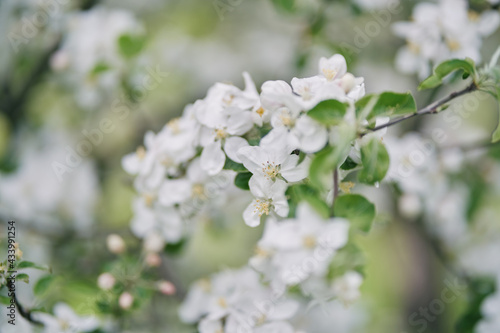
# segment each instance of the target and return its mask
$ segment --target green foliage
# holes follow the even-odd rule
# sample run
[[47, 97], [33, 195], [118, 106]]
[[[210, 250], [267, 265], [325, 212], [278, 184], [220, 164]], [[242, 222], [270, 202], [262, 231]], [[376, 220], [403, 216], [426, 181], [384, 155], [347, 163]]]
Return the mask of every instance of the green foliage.
[[38, 296], [42, 295], [50, 286], [54, 280], [56, 278], [52, 275], [46, 275], [39, 279], [36, 283], [33, 289], [34, 295]]
[[355, 103], [356, 113], [358, 121], [367, 120], [370, 126], [374, 126], [376, 117], [385, 117], [402, 116], [416, 113], [417, 111], [416, 103], [414, 98], [410, 92], [405, 93], [385, 92], [379, 95], [372, 94], [364, 97]]
[[290, 13], [294, 12], [295, 10], [295, 0], [271, 0], [275, 7], [276, 7], [280, 10]]
[[29, 283], [29, 276], [27, 274], [23, 273], [20, 273], [16, 275], [16, 280], [26, 282], [24, 283]]
[[287, 196], [289, 197], [290, 213], [291, 217], [295, 216], [295, 210], [298, 203], [302, 201], [306, 201], [318, 214], [324, 218], [329, 218], [329, 206], [321, 198], [319, 191], [315, 188], [309, 185], [303, 184], [299, 184], [290, 186], [287, 191]]
[[238, 172], [247, 172], [247, 170], [242, 164], [235, 162], [227, 157], [226, 158], [225, 164], [223, 168], [223, 169], [228, 170], [232, 170]]
[[118, 40], [118, 47], [121, 54], [126, 58], [132, 58], [136, 56], [141, 52], [144, 47], [147, 39], [143, 36], [125, 34], [120, 36]]
[[359, 173], [358, 176], [359, 181], [366, 184], [373, 185], [384, 178], [388, 170], [390, 161], [389, 159], [389, 155], [383, 143], [379, 139], [373, 138], [361, 148], [361, 157], [363, 168]]
[[325, 125], [329, 126], [336, 125], [340, 124], [343, 120], [346, 113], [348, 107], [348, 103], [343, 103], [337, 100], [326, 100], [319, 103], [312, 109], [307, 113], [310, 117]]
[[337, 217], [342, 217], [348, 219], [351, 223], [351, 227], [353, 227], [357, 230], [367, 233], [371, 228], [372, 223], [375, 217], [375, 206], [365, 198], [363, 196], [356, 194], [345, 194], [336, 198], [334, 206], [334, 215]]
[[187, 239], [183, 238], [185, 239], [183, 239], [176, 243], [168, 243], [165, 245], [164, 252], [167, 254], [172, 255], [176, 255], [180, 254], [185, 247], [187, 243]]
[[439, 86], [442, 84], [442, 80], [448, 75], [458, 70], [462, 70], [464, 79], [470, 76], [475, 80], [477, 76], [477, 72], [475, 64], [473, 60], [469, 58], [464, 59], [466, 60], [456, 59], [452, 59], [444, 62], [440, 64], [434, 69], [434, 73], [420, 84], [418, 88], [420, 90], [434, 88]]
[[410, 92], [405, 93], [385, 92], [378, 96], [377, 102], [375, 104], [369, 115], [368, 120], [374, 119], [376, 117], [383, 117], [400, 116], [410, 114], [417, 112], [416, 102]]
[[482, 304], [486, 297], [495, 292], [495, 284], [492, 280], [483, 278], [474, 280], [469, 283], [469, 299], [468, 306], [465, 312], [461, 317], [456, 326], [456, 333], [473, 333], [476, 325], [482, 318], [481, 309]]
[[355, 133], [349, 125], [345, 124], [342, 124], [335, 129], [339, 132], [337, 134], [338, 139], [334, 146], [328, 146], [318, 153], [317, 153], [311, 163], [310, 170], [310, 180], [312, 185], [320, 189], [324, 188], [325, 183], [328, 183], [328, 180], [332, 178], [333, 172], [346, 158], [350, 150], [352, 141], [355, 137]]
[[243, 190], [249, 190], [249, 181], [252, 176], [252, 173], [248, 172], [241, 172], [236, 175], [234, 182], [236, 186], [237, 187]]

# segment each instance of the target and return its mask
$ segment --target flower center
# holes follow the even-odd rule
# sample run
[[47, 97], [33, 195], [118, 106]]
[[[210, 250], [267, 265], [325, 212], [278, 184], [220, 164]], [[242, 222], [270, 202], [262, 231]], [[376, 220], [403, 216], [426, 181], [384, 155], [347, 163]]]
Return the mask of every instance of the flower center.
[[216, 129], [215, 131], [216, 139], [223, 139], [227, 137], [228, 135], [228, 134], [225, 129]]
[[226, 299], [222, 297], [220, 297], [219, 299], [218, 297], [217, 304], [222, 308], [226, 308], [228, 307]]
[[273, 180], [275, 180], [278, 175], [280, 174], [281, 167], [282, 166], [278, 164], [278, 165], [273, 162], [271, 162], [267, 161], [266, 163], [262, 163], [263, 166], [262, 171], [267, 177], [266, 178]]
[[256, 199], [256, 203], [254, 205], [255, 208], [254, 213], [258, 213], [259, 217], [260, 217], [265, 214], [265, 215], [269, 215], [270, 210], [271, 208], [271, 204], [270, 200], [266, 200]]
[[303, 238], [303, 244], [305, 248], [311, 249], [315, 247], [317, 243], [316, 239], [317, 238], [311, 235], [308, 235]]
[[226, 106], [231, 106], [231, 103], [232, 105], [234, 99], [234, 95], [233, 94], [229, 94], [229, 95], [224, 97], [223, 100], [224, 104], [226, 104]]
[[178, 118], [176, 118], [169, 121], [166, 126], [171, 130], [173, 134], [179, 134], [180, 132], [180, 119]]
[[461, 47], [460, 43], [458, 41], [454, 40], [447, 40], [446, 43], [448, 47], [451, 51], [456, 51], [460, 49]]
[[256, 113], [261, 117], [263, 117], [263, 115], [265, 112], [265, 111], [261, 106], [260, 108], [256, 110]]
[[334, 79], [338, 72], [337, 70], [333, 69], [326, 69], [326, 68], [322, 70], [323, 75], [327, 78], [328, 81], [330, 81]]
[[414, 54], [419, 54], [420, 52], [420, 48], [417, 44], [410, 41], [408, 41], [407, 44], [409, 50]]
[[287, 109], [283, 110], [282, 111], [279, 117], [284, 126], [291, 128], [295, 125], [295, 120], [291, 115], [289, 110]]
[[192, 196], [196, 198], [204, 198], [205, 196], [205, 189], [203, 185], [204, 184], [194, 184], [192, 187]]
[[143, 194], [143, 198], [145, 202], [146, 206], [151, 207], [152, 207], [155, 200], [155, 196], [151, 194], [145, 194], [147, 193]]
[[139, 160], [143, 160], [144, 159], [146, 155], [146, 151], [144, 147], [143, 146], [139, 146], [136, 150], [136, 154], [139, 159]]
[[341, 182], [341, 185], [340, 183], [339, 187], [344, 193], [350, 193], [350, 190], [356, 185], [352, 182]]
[[265, 250], [258, 246], [255, 249], [255, 255], [259, 257], [265, 258], [270, 256], [271, 253], [270, 252]]

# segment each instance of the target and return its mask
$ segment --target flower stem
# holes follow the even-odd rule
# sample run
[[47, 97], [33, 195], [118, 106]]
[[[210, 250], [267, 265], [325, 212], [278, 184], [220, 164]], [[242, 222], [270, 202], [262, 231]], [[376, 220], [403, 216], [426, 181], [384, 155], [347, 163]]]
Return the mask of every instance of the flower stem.
[[334, 207], [337, 196], [338, 198], [339, 190], [339, 178], [338, 169], [336, 166], [333, 173], [333, 197], [331, 209], [331, 215], [333, 218], [334, 214]]

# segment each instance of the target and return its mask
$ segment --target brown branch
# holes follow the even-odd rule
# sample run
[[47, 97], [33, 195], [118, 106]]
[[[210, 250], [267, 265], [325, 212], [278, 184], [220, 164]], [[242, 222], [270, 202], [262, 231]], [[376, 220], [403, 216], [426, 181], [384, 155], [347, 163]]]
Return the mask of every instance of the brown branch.
[[397, 124], [403, 121], [419, 116], [429, 114], [434, 114], [439, 113], [439, 108], [449, 102], [458, 97], [477, 90], [477, 86], [473, 81], [470, 85], [463, 89], [452, 93], [445, 97], [439, 100], [416, 112], [391, 121], [387, 123], [377, 126], [369, 130], [369, 132], [360, 133], [360, 137], [362, 137], [369, 133], [377, 131]]

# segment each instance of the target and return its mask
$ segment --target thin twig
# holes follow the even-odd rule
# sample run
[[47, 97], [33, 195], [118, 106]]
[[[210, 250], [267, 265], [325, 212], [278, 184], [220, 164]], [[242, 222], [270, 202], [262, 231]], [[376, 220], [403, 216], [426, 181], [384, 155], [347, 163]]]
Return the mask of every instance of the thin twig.
[[369, 132], [360, 133], [360, 138], [367, 134], [392, 126], [401, 122], [412, 118], [417, 116], [429, 114], [435, 114], [439, 112], [439, 108], [447, 103], [460, 96], [464, 95], [473, 91], [477, 90], [477, 86], [473, 81], [470, 85], [463, 89], [452, 93], [445, 97], [439, 100], [416, 112], [402, 117], [391, 121], [387, 123], [377, 126], [369, 130]]
[[31, 311], [29, 310], [24, 309], [23, 307], [19, 302], [15, 293], [14, 294], [14, 301], [17, 308], [21, 316], [33, 324], [38, 325], [43, 325], [43, 323], [33, 318], [32, 315]]
[[338, 198], [339, 190], [339, 175], [338, 170], [336, 167], [333, 173], [333, 195], [331, 211], [331, 215], [334, 216], [334, 207], [337, 196]]

